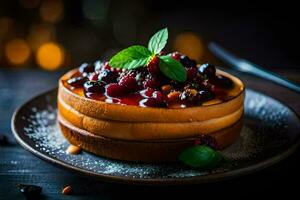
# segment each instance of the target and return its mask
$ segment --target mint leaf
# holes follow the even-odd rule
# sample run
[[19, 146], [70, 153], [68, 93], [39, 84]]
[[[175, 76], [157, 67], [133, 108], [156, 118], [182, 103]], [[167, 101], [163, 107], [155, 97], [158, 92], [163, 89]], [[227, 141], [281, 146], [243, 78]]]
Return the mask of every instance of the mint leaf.
[[192, 167], [204, 169], [211, 169], [217, 166], [223, 160], [224, 160], [223, 156], [217, 151], [216, 151], [208, 146], [204, 145], [199, 145], [187, 149], [182, 152], [179, 156], [179, 160], [188, 165]]
[[152, 54], [148, 49], [144, 47], [139, 45], [135, 45], [127, 48], [121, 51], [114, 56], [110, 59], [109, 64], [111, 67], [118, 68], [133, 69], [141, 66], [145, 66], [151, 58]]
[[168, 36], [168, 30], [169, 29], [165, 28], [159, 31], [151, 37], [151, 38], [148, 44], [148, 48], [152, 53], [157, 54], [161, 52], [161, 51], [165, 46], [167, 42]]
[[181, 82], [183, 82], [186, 80], [187, 76], [186, 71], [182, 64], [176, 60], [167, 55], [165, 56], [159, 56], [160, 60], [159, 64], [161, 72], [166, 76], [173, 80]]

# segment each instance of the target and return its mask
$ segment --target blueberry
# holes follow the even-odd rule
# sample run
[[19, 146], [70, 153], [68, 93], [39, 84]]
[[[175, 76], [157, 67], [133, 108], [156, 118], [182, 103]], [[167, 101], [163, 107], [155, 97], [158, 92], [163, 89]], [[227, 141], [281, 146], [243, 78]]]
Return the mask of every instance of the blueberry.
[[83, 73], [81, 74], [86, 73], [90, 73], [95, 71], [93, 70], [95, 70], [93, 65], [86, 63], [84, 63], [80, 65], [79, 69], [80, 73]]
[[226, 89], [230, 89], [233, 85], [233, 84], [232, 80], [227, 77], [220, 75], [219, 75], [215, 77], [210, 80], [210, 82], [214, 85], [218, 86], [218, 87]]
[[117, 78], [119, 77], [118, 73], [114, 71], [111, 71], [106, 69], [101, 71], [100, 72], [98, 76], [98, 80], [105, 82], [106, 84], [110, 83], [117, 82]]
[[186, 55], [182, 55], [180, 58], [180, 61], [186, 68], [195, 67], [197, 66], [197, 62], [195, 60], [191, 59], [187, 56]]
[[88, 81], [84, 83], [84, 89], [86, 92], [95, 93], [99, 93], [104, 92], [104, 84], [105, 83], [101, 82]]
[[210, 100], [214, 98], [214, 94], [211, 92], [207, 90], [202, 90], [198, 92], [198, 97], [199, 101], [203, 102], [206, 101]]
[[209, 78], [210, 78], [214, 77], [216, 73], [216, 69], [214, 65], [207, 63], [206, 64], [202, 64], [199, 68], [200, 73], [204, 74], [205, 75]]
[[73, 87], [77, 88], [82, 87], [86, 79], [84, 77], [78, 76], [80, 77], [75, 77], [68, 80], [67, 81], [68, 84]]
[[197, 67], [197, 63], [196, 60], [192, 59], [190, 59], [189, 67]]
[[180, 60], [181, 64], [185, 66], [185, 67], [189, 67], [190, 65], [190, 60], [188, 56], [184, 55], [183, 54], [180, 58]]

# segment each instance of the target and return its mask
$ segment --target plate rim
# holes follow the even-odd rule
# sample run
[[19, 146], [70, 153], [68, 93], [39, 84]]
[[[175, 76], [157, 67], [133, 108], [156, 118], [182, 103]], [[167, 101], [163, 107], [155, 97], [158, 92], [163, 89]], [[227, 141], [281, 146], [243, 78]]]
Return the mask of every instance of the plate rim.
[[[275, 164], [285, 159], [291, 155], [300, 145], [300, 139], [299, 134], [296, 142], [290, 146], [283, 152], [263, 160], [258, 163], [246, 166], [236, 169], [230, 170], [223, 172], [218, 172], [213, 174], [199, 175], [190, 177], [176, 178], [163, 178], [159, 179], [149, 178], [131, 178], [123, 176], [110, 175], [91, 171], [78, 167], [72, 165], [68, 163], [58, 159], [52, 157], [34, 148], [19, 136], [25, 133], [18, 133], [16, 126], [16, 119], [21, 109], [31, 102], [40, 97], [56, 91], [59, 88], [55, 87], [55, 88], [45, 91], [31, 98], [24, 103], [19, 106], [14, 112], [11, 119], [11, 128], [13, 135], [18, 143], [26, 150], [33, 154], [35, 156], [53, 165], [63, 169], [69, 170], [76, 173], [110, 182], [129, 184], [142, 185], [184, 185], [204, 183], [211, 182], [215, 182], [232, 179], [233, 178], [243, 176], [262, 170]], [[294, 115], [300, 123], [300, 118], [298, 114], [291, 108], [287, 105], [280, 101], [270, 96], [263, 94], [252, 89], [248, 89], [245, 91], [251, 91], [267, 97], [288, 108]]]

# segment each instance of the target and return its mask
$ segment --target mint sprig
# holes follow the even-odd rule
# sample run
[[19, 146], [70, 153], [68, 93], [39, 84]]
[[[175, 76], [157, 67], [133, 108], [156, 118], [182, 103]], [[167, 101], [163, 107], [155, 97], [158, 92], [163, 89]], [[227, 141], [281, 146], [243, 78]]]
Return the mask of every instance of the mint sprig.
[[205, 145], [196, 145], [198, 146], [191, 147], [183, 151], [179, 156], [179, 160], [188, 165], [195, 168], [206, 169], [210, 169], [214, 168], [219, 165], [223, 160], [224, 162], [224, 158], [220, 152], [216, 151], [210, 147]]
[[155, 56], [159, 58], [159, 63], [161, 72], [166, 76], [175, 81], [184, 82], [186, 79], [186, 71], [182, 64], [174, 59], [167, 55], [161, 57], [159, 54], [165, 46], [167, 42], [168, 36], [168, 31], [166, 27], [153, 35], [149, 41], [148, 45], [148, 49], [140, 45], [131, 46], [121, 51], [112, 57], [109, 62], [110, 66], [115, 68], [134, 69], [140, 67], [146, 67], [147, 65]]
[[168, 32], [167, 28], [164, 28], [153, 35], [149, 41], [148, 45], [148, 49], [155, 54], [159, 54], [165, 46], [167, 42], [168, 36]]
[[184, 82], [186, 80], [187, 76], [186, 70], [185, 69], [180, 62], [166, 55], [167, 56], [160, 56], [159, 63], [160, 69], [163, 74], [172, 79], [180, 82]]
[[119, 53], [112, 57], [110, 61], [109, 62], [110, 66], [115, 67], [129, 69], [133, 69], [141, 66], [145, 66], [148, 62], [151, 57], [152, 53], [146, 48], [142, 46], [138, 45], [136, 45], [127, 48], [119, 52]]

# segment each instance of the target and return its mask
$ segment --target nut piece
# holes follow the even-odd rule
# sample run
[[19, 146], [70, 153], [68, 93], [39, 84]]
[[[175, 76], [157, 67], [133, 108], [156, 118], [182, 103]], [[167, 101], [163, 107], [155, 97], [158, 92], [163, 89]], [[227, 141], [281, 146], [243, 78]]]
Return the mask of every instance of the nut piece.
[[181, 93], [182, 92], [176, 91], [169, 93], [167, 96], [169, 100], [169, 101], [173, 101], [178, 100]]
[[197, 90], [193, 89], [187, 89], [186, 91], [192, 95], [195, 96], [197, 95]]
[[163, 85], [161, 88], [163, 93], [166, 94], [170, 93], [171, 89], [171, 86], [169, 85]]
[[71, 186], [67, 186], [62, 190], [62, 194], [67, 195], [71, 195], [73, 191]]
[[73, 145], [71, 145], [67, 148], [66, 152], [69, 154], [79, 154], [81, 152], [81, 148], [77, 146]]

